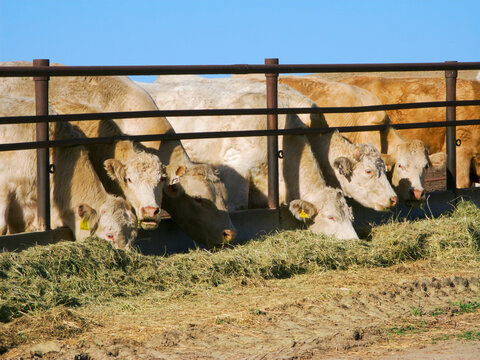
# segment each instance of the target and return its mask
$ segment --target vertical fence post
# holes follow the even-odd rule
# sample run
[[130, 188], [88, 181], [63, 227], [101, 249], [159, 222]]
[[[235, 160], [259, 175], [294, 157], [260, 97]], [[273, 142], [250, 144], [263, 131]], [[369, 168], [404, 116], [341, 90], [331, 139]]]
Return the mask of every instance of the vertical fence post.
[[[268, 208], [275, 209], [279, 207], [279, 197], [278, 164], [278, 136], [268, 136], [267, 142], [268, 162]], [[276, 109], [278, 106], [278, 73], [266, 73], [267, 108], [271, 108]], [[267, 117], [267, 129], [278, 129], [278, 114], [269, 114]], [[265, 59], [265, 65], [275, 65], [279, 63], [278, 58]]]
[[[448, 126], [446, 129], [446, 142], [447, 164], [446, 174], [447, 180], [447, 190], [450, 190], [456, 193], [456, 126]], [[446, 90], [446, 101], [456, 101], [456, 88], [457, 70], [445, 70]], [[448, 106], [446, 109], [446, 121], [456, 121], [456, 106]], [[445, 63], [456, 63], [456, 61], [448, 61]]]
[[[37, 184], [38, 218], [40, 227], [45, 230], [50, 230], [50, 196], [49, 165], [49, 148], [37, 149]], [[48, 100], [49, 76], [39, 76], [34, 78], [35, 88], [35, 99], [36, 115], [48, 115]], [[37, 141], [48, 141], [49, 137], [49, 126], [48, 121], [43, 121], [36, 124], [36, 137]], [[49, 59], [33, 59], [33, 66], [49, 66]]]

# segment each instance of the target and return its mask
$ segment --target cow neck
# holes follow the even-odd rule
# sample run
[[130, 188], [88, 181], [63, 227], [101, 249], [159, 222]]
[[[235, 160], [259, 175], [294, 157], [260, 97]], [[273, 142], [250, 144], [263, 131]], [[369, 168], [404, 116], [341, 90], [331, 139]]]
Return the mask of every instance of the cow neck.
[[380, 133], [381, 143], [381, 149], [380, 149], [382, 154], [391, 154], [397, 146], [398, 145], [405, 142], [395, 129], [389, 126], [384, 130], [383, 129]]
[[302, 199], [314, 203], [319, 199], [318, 192], [322, 189], [327, 187], [321, 171], [319, 165], [305, 136], [284, 136], [282, 140], [284, 152], [284, 158], [282, 162], [283, 166], [283, 180], [285, 183], [287, 201], [298, 199]]

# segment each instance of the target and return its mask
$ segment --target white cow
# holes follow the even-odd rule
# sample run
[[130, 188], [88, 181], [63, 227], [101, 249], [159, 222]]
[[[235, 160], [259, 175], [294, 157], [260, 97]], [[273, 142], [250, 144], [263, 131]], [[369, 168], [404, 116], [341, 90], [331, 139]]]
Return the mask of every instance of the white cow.
[[[279, 194], [281, 203], [288, 204], [291, 212], [298, 220], [305, 220], [311, 230], [317, 233], [330, 234], [342, 239], [358, 238], [352, 226], [352, 214], [344, 199], [342, 191], [327, 187], [313, 153], [305, 136], [280, 136], [279, 143], [284, 152], [284, 158], [280, 162]], [[183, 141], [186, 151], [196, 160], [213, 164], [219, 168], [227, 189], [230, 207], [236, 209], [266, 206], [267, 180], [266, 176], [267, 168], [266, 137], [249, 137]], [[160, 109], [200, 108], [226, 108], [265, 107], [265, 100], [264, 90], [255, 85], [237, 81], [210, 80], [194, 77], [168, 77], [164, 82], [152, 84], [140, 84], [152, 94]], [[266, 125], [265, 116], [231, 117], [185, 118], [169, 118], [176, 131], [183, 132], [194, 132], [220, 130], [265, 129]], [[304, 126], [295, 114], [288, 116], [279, 116], [279, 128], [291, 128]]]
[[[364, 206], [379, 210], [385, 210], [395, 205], [397, 201], [396, 195], [388, 181], [379, 154], [371, 146], [353, 145], [341, 136], [335, 136], [336, 141], [331, 143], [330, 139], [333, 134], [308, 136], [318, 163], [326, 176], [328, 185], [340, 185], [345, 194], [353, 198]], [[264, 95], [265, 91], [264, 85], [256, 81], [251, 81], [240, 79], [207, 79], [195, 76], [186, 77], [182, 76], [176, 77], [161, 77], [153, 84], [140, 84], [155, 97], [158, 107], [165, 109], [187, 107], [202, 108], [230, 108], [265, 107]], [[209, 129], [242, 129], [263, 128], [265, 124], [265, 117], [257, 116], [247, 121], [245, 117], [236, 118], [228, 117], [201, 120], [170, 119], [176, 131], [205, 131]], [[280, 107], [310, 107], [317, 106], [312, 101], [288, 86], [278, 86]], [[290, 125], [294, 127], [310, 126], [312, 122], [324, 122], [323, 116], [314, 114], [310, 115], [299, 115], [300, 122]], [[243, 144], [249, 141], [244, 139], [222, 141], [228, 146], [236, 141]], [[197, 152], [189, 142], [183, 142], [189, 151]], [[338, 167], [340, 160], [344, 168], [348, 166], [348, 174]], [[208, 156], [216, 156], [201, 154], [207, 162]], [[327, 142], [332, 145], [326, 147], [322, 146]], [[333, 176], [337, 179], [332, 183]], [[236, 144], [230, 147], [236, 148]], [[248, 167], [248, 163], [243, 166]]]
[[[396, 130], [390, 127], [383, 131], [372, 131], [350, 132], [344, 133], [345, 137], [355, 143], [371, 143], [382, 155], [392, 184], [401, 201], [409, 205], [419, 204], [424, 198], [424, 183], [425, 171], [430, 163], [426, 146], [421, 140], [410, 140], [402, 138]], [[317, 76], [310, 75], [308, 76], [280, 76], [279, 82], [292, 87], [313, 100], [319, 107], [330, 107], [381, 105], [380, 100], [372, 93], [357, 86], [324, 80]], [[372, 112], [325, 114], [325, 118], [329, 126], [385, 125], [389, 123], [389, 119], [385, 111]], [[319, 124], [312, 124], [313, 127]]]
[[[162, 206], [182, 230], [194, 240], [209, 247], [235, 240], [236, 232], [228, 213], [225, 187], [219, 178], [216, 170], [210, 165], [191, 162], [180, 141], [159, 141], [143, 143], [147, 147], [159, 150], [160, 161], [166, 165], [167, 174], [171, 181], [164, 191]], [[153, 100], [142, 88], [126, 77], [50, 77], [49, 97], [50, 103], [54, 108], [60, 108], [64, 102], [75, 103], [97, 108], [103, 112], [152, 110], [158, 110]], [[163, 116], [153, 118], [129, 119], [120, 119], [114, 120], [124, 134], [134, 135], [174, 133], [173, 128]], [[34, 96], [34, 86], [31, 78], [0, 78], [0, 92], [20, 96]], [[27, 62], [3, 62], [0, 66], [32, 65]]]
[[[129, 248], [137, 235], [137, 219], [130, 204], [123, 199], [108, 194], [103, 187], [90, 162], [86, 149], [82, 146], [67, 146], [51, 149], [51, 160], [56, 169], [51, 182], [51, 215], [53, 227], [68, 226], [72, 231], [77, 239], [93, 234], [110, 241], [118, 248]], [[0, 151], [0, 165], [2, 177], [0, 184], [0, 234], [39, 230], [42, 226], [36, 215], [37, 201], [36, 150]], [[16, 124], [14, 125], [0, 125], [0, 142], [5, 143], [35, 141], [35, 124]], [[34, 115], [34, 103], [31, 99], [3, 96], [0, 100], [0, 116]], [[51, 123], [50, 128], [50, 139], [64, 139], [82, 136], [67, 123]]]

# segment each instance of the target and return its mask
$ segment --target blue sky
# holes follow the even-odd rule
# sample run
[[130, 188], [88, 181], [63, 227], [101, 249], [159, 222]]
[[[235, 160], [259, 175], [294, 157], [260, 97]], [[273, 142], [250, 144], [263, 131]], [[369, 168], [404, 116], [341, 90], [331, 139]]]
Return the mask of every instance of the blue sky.
[[291, 63], [308, 64], [413, 62], [480, 61], [480, 0], [474, 0], [289, 0], [46, 0], [0, 0], [0, 61], [42, 58], [69, 65], [141, 65], [262, 64], [265, 58], [276, 57], [284, 64]]

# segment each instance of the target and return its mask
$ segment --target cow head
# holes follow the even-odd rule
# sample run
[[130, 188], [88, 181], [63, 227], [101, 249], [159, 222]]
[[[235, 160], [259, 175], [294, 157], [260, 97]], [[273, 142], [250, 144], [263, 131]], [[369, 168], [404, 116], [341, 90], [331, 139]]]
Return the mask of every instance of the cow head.
[[127, 200], [132, 203], [138, 217], [140, 226], [145, 230], [156, 229], [161, 219], [161, 207], [164, 185], [166, 181], [166, 173], [165, 168], [156, 155], [150, 153], [137, 151], [134, 156], [129, 158], [123, 162], [116, 159], [109, 159], [104, 162], [104, 166], [109, 176], [119, 184]]
[[182, 230], [194, 240], [199, 242], [208, 247], [212, 247], [224, 244], [226, 242], [231, 242], [235, 239], [236, 233], [227, 210], [227, 195], [224, 183], [220, 180], [218, 172], [211, 165], [190, 163], [184, 166], [167, 166], [170, 182], [165, 186], [164, 207]]
[[359, 239], [352, 225], [353, 217], [351, 209], [346, 202], [342, 190], [326, 187], [321, 192], [321, 201], [316, 202], [316, 205], [304, 200], [294, 200], [290, 202], [289, 209], [294, 216], [299, 220], [305, 223], [313, 233], [332, 235], [340, 239]]
[[88, 230], [92, 236], [95, 235], [108, 241], [112, 242], [115, 248], [120, 249], [129, 249], [136, 238], [138, 233], [137, 226], [137, 220], [132, 207], [128, 202], [121, 198], [108, 195], [106, 201], [99, 207], [98, 211], [86, 204], [82, 204], [78, 206], [78, 214], [81, 218], [80, 227], [81, 230]]
[[417, 206], [421, 204], [425, 198], [424, 181], [426, 171], [430, 164], [427, 148], [421, 140], [411, 140], [395, 145], [392, 151], [387, 155], [382, 156], [385, 162], [391, 182], [400, 200], [408, 206]]
[[356, 144], [352, 156], [341, 156], [334, 159], [333, 164], [333, 169], [342, 189], [346, 195], [354, 199], [362, 205], [379, 211], [383, 211], [397, 204], [397, 196], [391, 186], [387, 178], [385, 166], [380, 154], [372, 144]]

